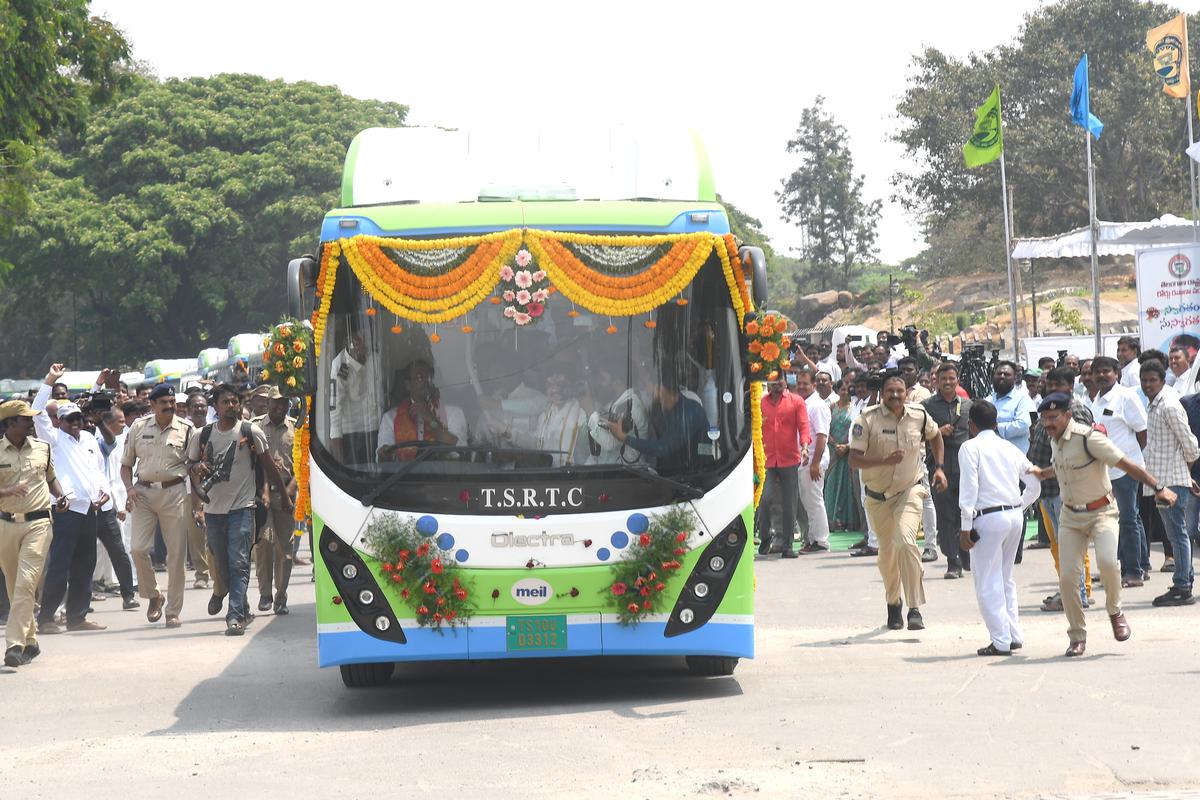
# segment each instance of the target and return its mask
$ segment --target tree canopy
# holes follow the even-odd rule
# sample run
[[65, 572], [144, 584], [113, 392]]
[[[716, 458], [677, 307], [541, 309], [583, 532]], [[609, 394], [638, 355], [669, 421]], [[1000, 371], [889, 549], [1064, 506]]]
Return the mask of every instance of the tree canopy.
[[[1098, 218], [1113, 221], [1147, 220], [1166, 213], [1189, 214], [1186, 102], [1165, 96], [1145, 44], [1145, 32], [1179, 13], [1167, 5], [1130, 0], [1062, 0], [1028, 15], [1015, 41], [958, 60], [930, 47], [914, 56], [907, 89], [897, 107], [899, 124], [893, 137], [907, 150], [906, 168], [894, 175], [897, 199], [921, 220], [932, 251], [919, 260], [953, 272], [979, 268], [980, 252], [966, 240], [983, 236], [995, 242], [993, 259], [1003, 264], [1000, 176], [995, 164], [967, 170], [960, 149], [971, 133], [975, 111], [997, 83], [1001, 84], [1007, 177], [1014, 197], [1013, 217], [1018, 235], [1051, 235], [1087, 224], [1087, 182], [1084, 131], [1072, 123], [1068, 109], [1074, 69], [1083, 53], [1089, 54], [1091, 111], [1106, 124], [1102, 137], [1093, 143]], [[1188, 39], [1197, 42], [1193, 26]]]
[[401, 125], [408, 110], [404, 105], [351, 98], [333, 87], [268, 80], [252, 75], [219, 75], [212, 78], [159, 81], [140, 79], [114, 103], [94, 113], [79, 136], [64, 136], [40, 157], [41, 174], [30, 191], [37, 211], [0, 243], [14, 267], [0, 282], [7, 301], [0, 310], [0, 333], [7, 345], [0, 354], [0, 374], [34, 373], [53, 355], [70, 355], [73, 329], [78, 331], [79, 360], [87, 364], [136, 364], [149, 357], [186, 357], [206, 346], [221, 346], [232, 333], [263, 329], [286, 309], [279, 279], [289, 257], [315, 249], [321, 218], [337, 201], [346, 146], [365, 127]]
[[119, 32], [106, 20], [88, 15], [89, 0], [0, 0], [0, 230], [8, 229], [29, 210], [28, 185], [33, 176], [32, 162], [38, 141], [56, 131], [81, 125], [93, 103], [106, 100], [117, 86], [121, 76], [119, 66], [129, 58], [129, 47]]

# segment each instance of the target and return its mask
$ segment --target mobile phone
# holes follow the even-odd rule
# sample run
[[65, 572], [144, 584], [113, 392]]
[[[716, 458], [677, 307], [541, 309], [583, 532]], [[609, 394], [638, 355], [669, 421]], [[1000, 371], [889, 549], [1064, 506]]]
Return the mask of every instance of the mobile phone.
[[980, 540], [980, 536], [978, 532], [974, 529], [972, 529], [969, 534], [969, 538], [971, 542], [977, 542]]

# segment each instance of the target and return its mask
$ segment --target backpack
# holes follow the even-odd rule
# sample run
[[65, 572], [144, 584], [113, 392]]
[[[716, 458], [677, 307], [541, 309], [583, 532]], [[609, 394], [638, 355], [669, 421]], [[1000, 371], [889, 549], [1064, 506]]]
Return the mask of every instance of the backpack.
[[[257, 452], [252, 434], [252, 425], [250, 421], [243, 420], [240, 424], [239, 437], [246, 440], [255, 477], [255, 502], [254, 506], [255, 536], [257, 542], [258, 531], [267, 523], [269, 508], [262, 502], [262, 492], [265, 482], [265, 477], [257, 457]], [[199, 449], [202, 456], [209, 441], [215, 422], [206, 424], [200, 432]]]

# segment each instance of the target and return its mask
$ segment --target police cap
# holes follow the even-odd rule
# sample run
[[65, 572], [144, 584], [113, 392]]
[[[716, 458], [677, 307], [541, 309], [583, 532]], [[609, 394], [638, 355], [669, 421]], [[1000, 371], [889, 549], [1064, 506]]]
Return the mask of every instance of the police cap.
[[164, 383], [160, 383], [151, 390], [148, 396], [148, 400], [153, 401], [163, 397], [171, 397], [173, 400], [176, 393], [171, 385]]
[[1042, 413], [1049, 410], [1065, 410], [1069, 411], [1071, 407], [1071, 397], [1065, 393], [1057, 392], [1046, 396], [1038, 406], [1038, 412]]

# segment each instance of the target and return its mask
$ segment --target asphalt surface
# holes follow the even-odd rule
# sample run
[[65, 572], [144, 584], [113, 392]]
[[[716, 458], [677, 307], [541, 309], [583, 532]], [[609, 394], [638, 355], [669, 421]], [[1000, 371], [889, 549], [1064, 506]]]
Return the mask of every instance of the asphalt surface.
[[260, 615], [243, 639], [223, 637], [223, 622], [204, 613], [208, 592], [188, 589], [181, 630], [149, 625], [142, 611], [121, 612], [119, 598], [95, 604], [93, 619], [109, 626], [108, 631], [44, 637], [42, 657], [16, 670], [0, 666], [0, 769], [6, 798], [168, 794], [174, 800], [248, 790], [271, 797], [359, 797], [419, 793], [456, 797], [1084, 797], [1200, 797], [1200, 755], [1191, 723], [1200, 702], [1197, 623], [1200, 607], [1152, 609], [1149, 601], [1169, 585], [1169, 576], [1156, 572], [1146, 587], [1124, 593], [1133, 638], [1115, 643], [1101, 604], [1088, 613], [1089, 651], [1084, 659], [1065, 661], [1065, 618], [1036, 610], [1055, 583], [1049, 552], [1029, 552], [1018, 572], [1027, 645], [1019, 656], [985, 660], [974, 652], [988, 641], [975, 604], [972, 580], [943, 581], [944, 562], [926, 565], [926, 631], [885, 631], [882, 586], [873, 561], [840, 553], [758, 561], [758, 658], [742, 662], [732, 678], [696, 679], [675, 659], [586, 659], [401, 666], [387, 688], [344, 689], [337, 671], [316, 668], [312, 586], [306, 566], [294, 572], [290, 616]]

